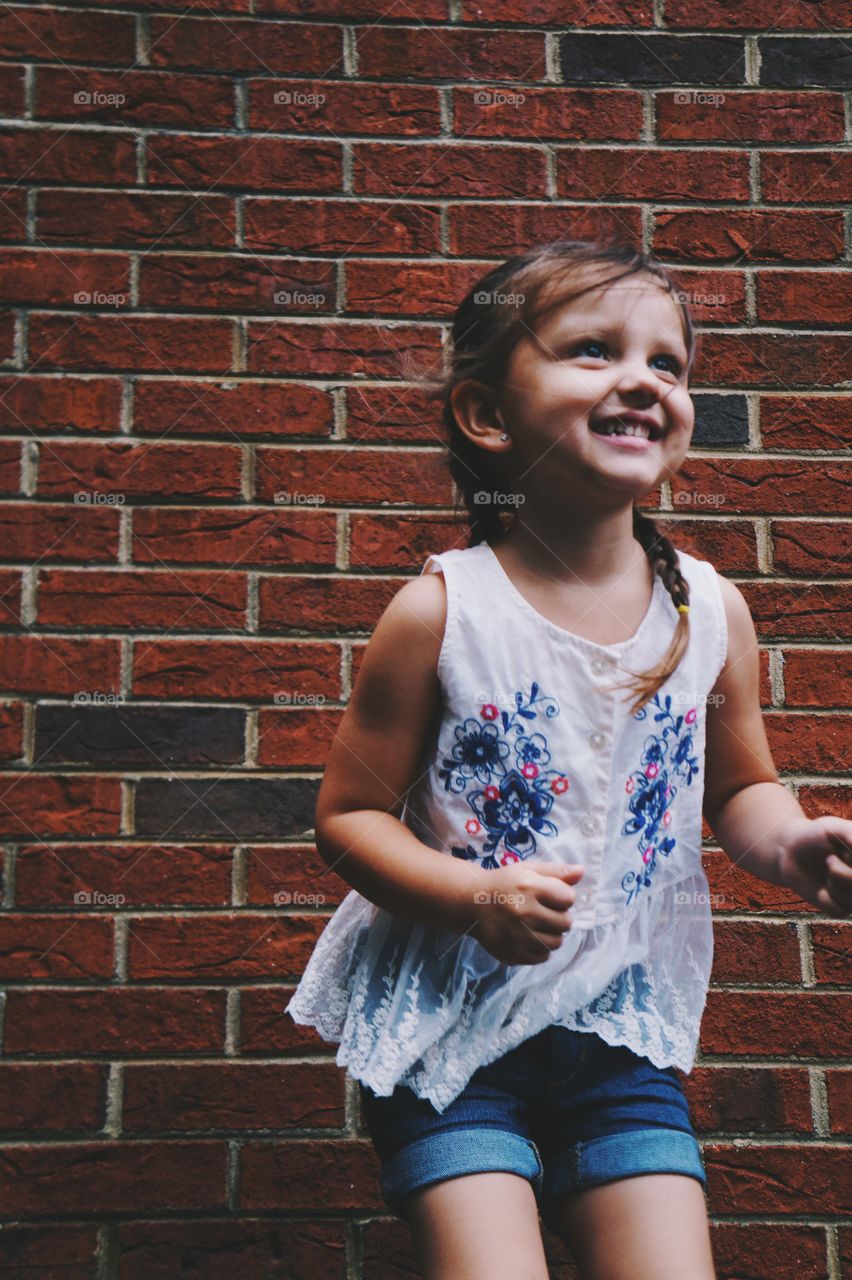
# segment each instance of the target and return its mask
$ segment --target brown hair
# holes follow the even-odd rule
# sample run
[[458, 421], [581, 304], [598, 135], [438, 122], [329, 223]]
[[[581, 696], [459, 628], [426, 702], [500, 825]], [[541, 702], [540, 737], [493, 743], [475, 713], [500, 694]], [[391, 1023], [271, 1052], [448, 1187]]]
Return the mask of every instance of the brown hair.
[[[499, 539], [515, 517], [499, 504], [484, 504], [473, 499], [478, 490], [501, 490], [493, 459], [460, 429], [449, 400], [455, 385], [470, 378], [498, 390], [514, 346], [546, 313], [587, 292], [641, 271], [650, 274], [671, 294], [680, 311], [688, 359], [684, 375], [688, 383], [696, 352], [696, 336], [683, 292], [663, 265], [631, 244], [565, 240], [549, 243], [511, 258], [486, 273], [473, 285], [456, 310], [452, 328], [452, 349], [448, 370], [439, 376], [432, 372], [410, 379], [428, 398], [443, 401], [443, 423], [448, 435], [449, 465], [456, 492], [456, 512], [465, 508], [470, 529], [469, 546]], [[677, 551], [655, 522], [633, 505], [633, 531], [676, 606], [689, 602], [689, 587], [681, 572]], [[632, 689], [636, 696], [630, 711], [636, 712], [657, 691], [677, 667], [688, 644], [689, 614], [679, 611], [672, 644], [657, 666], [610, 687]], [[597, 273], [590, 284], [577, 283], [578, 268], [590, 265], [613, 269], [607, 274]], [[541, 298], [543, 287], [558, 285], [546, 305]]]

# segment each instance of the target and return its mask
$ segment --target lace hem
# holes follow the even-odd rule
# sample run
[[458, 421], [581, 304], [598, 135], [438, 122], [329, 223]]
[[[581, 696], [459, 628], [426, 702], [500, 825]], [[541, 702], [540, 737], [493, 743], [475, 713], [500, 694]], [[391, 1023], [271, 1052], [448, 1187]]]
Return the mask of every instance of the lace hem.
[[381, 910], [353, 891], [347, 896], [320, 937], [300, 983], [285, 1009], [297, 1024], [312, 1025], [326, 1041], [340, 1041], [336, 1062], [381, 1097], [403, 1083], [442, 1112], [465, 1087], [474, 1072], [552, 1023], [597, 1033], [610, 1044], [625, 1045], [660, 1067], [674, 1065], [688, 1074], [692, 1069], [713, 958], [712, 922], [706, 876], [699, 870], [641, 899], [632, 915], [564, 935], [563, 945], [539, 966], [507, 966], [496, 960], [474, 939], [407, 923]]

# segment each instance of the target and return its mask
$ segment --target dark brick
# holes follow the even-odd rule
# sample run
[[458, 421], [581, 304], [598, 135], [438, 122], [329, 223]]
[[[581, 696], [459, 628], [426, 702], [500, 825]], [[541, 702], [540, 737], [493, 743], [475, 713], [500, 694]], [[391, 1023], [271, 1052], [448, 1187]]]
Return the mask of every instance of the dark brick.
[[817, 39], [807, 36], [784, 36], [780, 37], [763, 37], [758, 39], [761, 62], [760, 69], [760, 84], [768, 86], [814, 86], [838, 88], [852, 87], [852, 45], [846, 40], [829, 36]]
[[136, 832], [144, 836], [157, 837], [168, 831], [169, 837], [230, 836], [237, 838], [304, 838], [313, 828], [319, 780], [299, 778], [221, 780], [178, 778], [170, 780], [149, 779], [139, 782], [136, 794]]
[[746, 399], [741, 395], [701, 394], [695, 396], [695, 425], [692, 441], [693, 445], [715, 446], [726, 445], [730, 446], [748, 444], [748, 411]]
[[242, 762], [244, 755], [244, 711], [236, 707], [74, 706], [52, 704], [37, 707], [36, 757], [37, 763], [58, 762], [101, 765], [110, 769], [127, 766], [155, 768], [204, 763], [230, 764]]
[[562, 75], [567, 83], [622, 83], [634, 86], [646, 84], [668, 86], [675, 84], [706, 85], [714, 87], [745, 84], [744, 40], [740, 37], [722, 36], [680, 36], [644, 33], [640, 34], [569, 34], [562, 37], [560, 55]]

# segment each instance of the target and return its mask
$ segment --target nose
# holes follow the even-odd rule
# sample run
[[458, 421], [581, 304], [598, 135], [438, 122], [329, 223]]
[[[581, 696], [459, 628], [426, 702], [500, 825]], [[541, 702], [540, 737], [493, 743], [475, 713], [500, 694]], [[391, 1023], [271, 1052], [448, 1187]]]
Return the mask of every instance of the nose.
[[659, 399], [661, 382], [657, 372], [648, 365], [646, 361], [639, 359], [635, 360], [623, 362], [615, 385], [617, 390], [623, 394], [642, 392], [652, 396], [654, 400]]

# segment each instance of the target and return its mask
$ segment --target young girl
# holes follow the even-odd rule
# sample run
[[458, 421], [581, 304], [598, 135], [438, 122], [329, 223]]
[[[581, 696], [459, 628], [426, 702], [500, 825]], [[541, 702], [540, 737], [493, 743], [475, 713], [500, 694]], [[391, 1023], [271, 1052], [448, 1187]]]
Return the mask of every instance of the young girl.
[[689, 447], [695, 414], [687, 384], [696, 346], [688, 309], [666, 269], [630, 246], [558, 242], [509, 260], [480, 279], [455, 312], [451, 369], [432, 390], [443, 398], [451, 471], [470, 518], [470, 545], [427, 557], [422, 573], [397, 593], [375, 629], [325, 771], [316, 813], [316, 844], [327, 864], [353, 886], [322, 934], [287, 1011], [340, 1045], [336, 1061], [358, 1080], [366, 1124], [379, 1158], [384, 1202], [409, 1225], [428, 1280], [543, 1280], [548, 1277], [538, 1216], [565, 1240], [584, 1280], [713, 1280], [703, 1163], [678, 1073], [692, 1070], [713, 955], [710, 894], [701, 859], [702, 814], [732, 861], [836, 917], [852, 910], [852, 869], [846, 865], [852, 822], [828, 815], [810, 820], [777, 778], [760, 713], [756, 635], [744, 597], [708, 562], [677, 548], [635, 504], [678, 472]]

